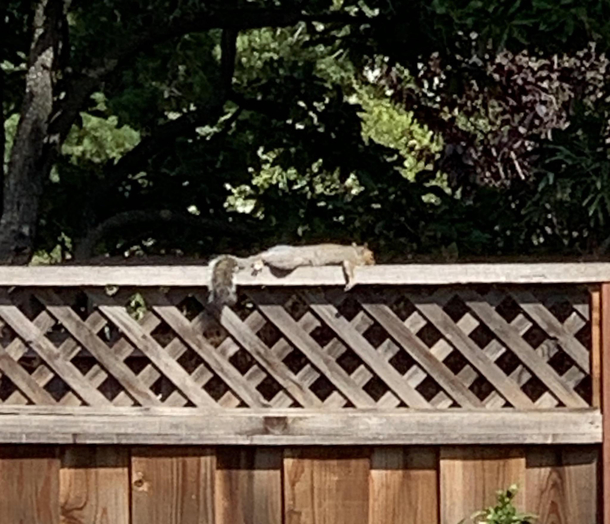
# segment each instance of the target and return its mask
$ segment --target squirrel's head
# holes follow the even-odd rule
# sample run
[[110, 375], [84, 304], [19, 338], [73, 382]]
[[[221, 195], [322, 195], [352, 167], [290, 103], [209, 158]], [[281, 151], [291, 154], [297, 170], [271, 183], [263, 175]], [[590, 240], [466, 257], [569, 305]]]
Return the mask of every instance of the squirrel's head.
[[359, 255], [361, 256], [363, 261], [365, 265], [375, 265], [375, 260], [373, 252], [368, 248], [367, 244], [362, 245], [364, 246], [358, 246]]

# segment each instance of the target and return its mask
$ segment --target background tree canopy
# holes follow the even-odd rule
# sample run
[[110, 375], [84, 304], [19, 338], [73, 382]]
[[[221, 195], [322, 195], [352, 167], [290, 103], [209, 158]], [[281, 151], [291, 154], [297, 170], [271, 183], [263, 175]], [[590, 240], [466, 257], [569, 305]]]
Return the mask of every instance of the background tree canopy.
[[0, 68], [4, 155], [0, 258], [6, 262], [83, 260], [102, 255], [119, 256], [180, 254], [206, 257], [214, 253], [250, 251], [281, 243], [369, 241], [383, 261], [405, 260], [408, 254], [447, 258], [504, 255], [603, 255], [610, 244], [609, 78], [610, 0], [420, 0], [152, 0], [130, 1], [7, 0], [3, 4], [3, 51]]

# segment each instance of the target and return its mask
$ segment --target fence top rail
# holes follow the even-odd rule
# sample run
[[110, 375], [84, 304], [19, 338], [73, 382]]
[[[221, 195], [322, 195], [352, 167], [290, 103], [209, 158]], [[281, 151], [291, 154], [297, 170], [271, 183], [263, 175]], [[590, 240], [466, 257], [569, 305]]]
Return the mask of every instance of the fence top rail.
[[[515, 263], [421, 264], [381, 265], [356, 268], [356, 283], [360, 285], [450, 285], [473, 284], [590, 284], [610, 282], [610, 262], [579, 262], [573, 263]], [[96, 286], [137, 286], [141, 287], [176, 286], [207, 286], [209, 274], [207, 267], [202, 265], [176, 266], [143, 265], [139, 266], [96, 266], [0, 266], [0, 286], [41, 286], [45, 287]], [[345, 277], [341, 267], [303, 267], [283, 276], [275, 275], [266, 268], [256, 276], [242, 270], [236, 277], [237, 284], [243, 286], [332, 286], [345, 284]]]

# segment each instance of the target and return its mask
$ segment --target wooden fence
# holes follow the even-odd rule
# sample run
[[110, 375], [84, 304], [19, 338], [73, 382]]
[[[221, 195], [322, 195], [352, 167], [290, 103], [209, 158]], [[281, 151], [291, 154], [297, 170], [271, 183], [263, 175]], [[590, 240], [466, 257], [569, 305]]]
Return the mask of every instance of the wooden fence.
[[541, 524], [610, 524], [610, 499], [604, 503], [604, 485], [610, 490], [608, 418], [601, 411], [610, 393], [601, 371], [610, 365], [610, 284], [610, 264], [473, 265], [368, 267], [357, 271], [358, 287], [345, 294], [340, 268], [304, 268], [285, 276], [239, 274], [241, 302], [220, 312], [207, 306], [206, 267], [0, 267], [0, 523], [293, 524], [454, 524], [494, 501], [495, 490], [519, 484], [518, 507], [539, 515]]

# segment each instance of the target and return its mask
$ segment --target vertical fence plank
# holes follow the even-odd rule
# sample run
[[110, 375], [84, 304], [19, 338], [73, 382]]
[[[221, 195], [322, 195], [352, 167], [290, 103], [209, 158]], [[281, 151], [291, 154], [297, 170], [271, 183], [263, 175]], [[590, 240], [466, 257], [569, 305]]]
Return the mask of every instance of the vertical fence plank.
[[601, 405], [601, 350], [602, 344], [601, 321], [601, 294], [599, 286], [591, 289], [590, 294], [590, 304], [591, 344], [591, 383], [592, 391], [591, 406], [599, 408]]
[[59, 524], [60, 520], [59, 501], [59, 461], [56, 448], [48, 447], [18, 446], [0, 447], [0, 524]]
[[363, 448], [302, 448], [287, 451], [284, 462], [285, 524], [368, 524], [370, 452]]
[[604, 416], [603, 417], [602, 469], [603, 517], [603, 524], [610, 524], [610, 283], [603, 283], [601, 289], [601, 333], [602, 345], [601, 358], [602, 362], [601, 399], [601, 405]]
[[67, 448], [63, 454], [60, 475], [60, 503], [62, 524], [129, 524], [130, 509], [129, 504], [129, 453], [127, 448], [99, 446], [80, 446]]
[[216, 524], [282, 524], [282, 449], [258, 448], [236, 449], [232, 448], [217, 451], [216, 490]]
[[435, 448], [405, 447], [374, 448], [371, 459], [369, 510], [369, 524], [391, 524], [400, 523], [439, 524], [438, 505], [438, 453]]
[[132, 450], [132, 524], [214, 524], [214, 498], [215, 456], [212, 450], [201, 448], [165, 448], [136, 448]]
[[598, 450], [594, 448], [584, 446], [571, 448], [533, 448], [527, 452], [526, 495], [526, 510], [539, 516], [538, 522], [558, 524], [585, 523], [595, 524], [598, 520]]
[[525, 469], [525, 451], [520, 448], [490, 447], [470, 446], [472, 447], [453, 447], [441, 448], [440, 463], [440, 478], [441, 524], [456, 524], [465, 518], [469, 518], [473, 513], [494, 504], [497, 490], [506, 489], [512, 484], [518, 484], [521, 489], [515, 502], [518, 507], [524, 509]]

